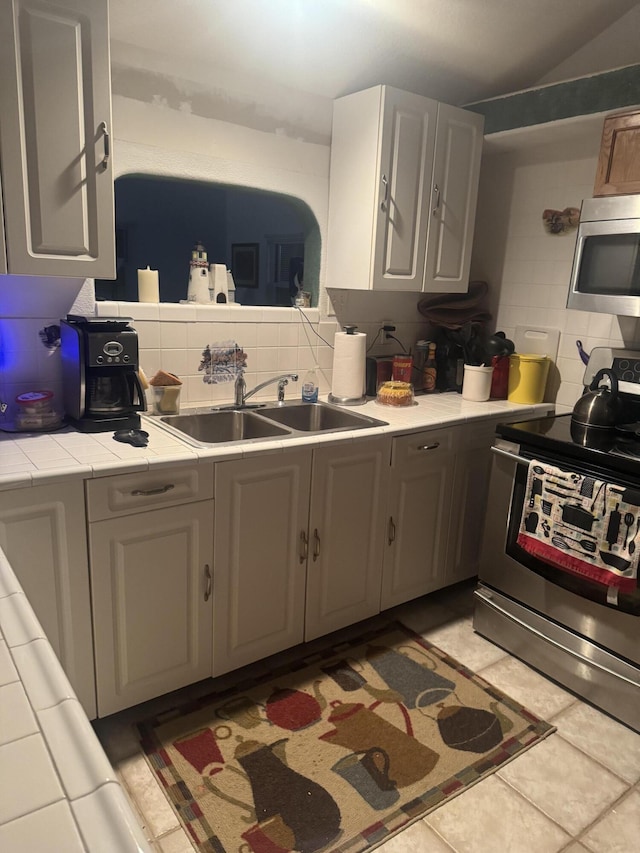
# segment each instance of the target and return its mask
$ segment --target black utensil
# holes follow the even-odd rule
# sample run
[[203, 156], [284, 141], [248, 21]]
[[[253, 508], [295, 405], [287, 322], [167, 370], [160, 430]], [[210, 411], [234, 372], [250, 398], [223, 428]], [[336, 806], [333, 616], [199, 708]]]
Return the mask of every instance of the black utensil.
[[590, 477], [584, 477], [580, 487], [580, 494], [586, 497], [593, 497], [593, 490], [595, 483], [595, 479]]
[[621, 494], [621, 500], [633, 506], [640, 507], [640, 492], [636, 490], [630, 489], [624, 489]]
[[562, 520], [567, 523], [586, 531], [590, 532], [593, 526], [595, 520], [595, 516], [583, 507], [578, 504], [566, 504], [562, 509]]
[[530, 493], [529, 506], [531, 509], [534, 505], [536, 495], [542, 495], [542, 488], [543, 484], [541, 480], [536, 477], [533, 480], [531, 491]]
[[525, 529], [530, 533], [535, 533], [537, 526], [539, 518], [538, 513], [530, 513], [525, 520]]
[[[568, 542], [564, 537], [556, 533], [551, 539], [552, 545], [563, 550], [577, 551], [576, 552], [580, 553], [580, 549], [575, 547]], [[575, 539], [570, 541], [576, 541]]]
[[599, 555], [601, 559], [605, 564], [617, 569], [619, 571], [625, 571], [631, 565], [631, 561], [617, 555], [599, 549]]
[[562, 498], [566, 500], [568, 494], [560, 492], [548, 488], [544, 490], [549, 494]]
[[635, 532], [629, 544], [628, 549], [628, 554], [633, 555], [636, 548], [635, 540], [640, 532], [640, 514], [639, 514]]
[[624, 521], [626, 525], [626, 529], [624, 541], [623, 548], [627, 547], [628, 536], [630, 531], [630, 529], [633, 524], [635, 520], [633, 514], [627, 511], [624, 516]]
[[551, 502], [544, 500], [541, 501], [541, 506], [543, 514], [550, 517], [553, 504]]
[[617, 541], [620, 529], [621, 515], [618, 510], [620, 504], [618, 503], [615, 510], [611, 511], [608, 524], [606, 536], [606, 540], [609, 546], [609, 550], [611, 550], [613, 543], [614, 545]]

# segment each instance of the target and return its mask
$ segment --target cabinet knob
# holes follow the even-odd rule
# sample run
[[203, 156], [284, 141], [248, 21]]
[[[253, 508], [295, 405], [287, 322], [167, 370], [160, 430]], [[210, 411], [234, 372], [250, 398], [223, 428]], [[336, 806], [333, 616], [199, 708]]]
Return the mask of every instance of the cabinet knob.
[[396, 529], [393, 517], [390, 516], [388, 526], [388, 544], [391, 545], [395, 541]]
[[306, 531], [302, 530], [300, 534], [300, 544], [299, 559], [300, 565], [306, 561], [308, 554], [308, 540]]
[[211, 596], [212, 592], [212, 578], [211, 569], [207, 563], [204, 568], [205, 582], [205, 586], [204, 601], [207, 602]]

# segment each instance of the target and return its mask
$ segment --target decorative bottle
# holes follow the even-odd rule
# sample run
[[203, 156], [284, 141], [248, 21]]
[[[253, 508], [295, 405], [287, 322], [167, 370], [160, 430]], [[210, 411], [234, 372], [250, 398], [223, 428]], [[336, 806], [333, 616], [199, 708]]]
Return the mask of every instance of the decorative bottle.
[[437, 368], [435, 355], [436, 349], [436, 344], [433, 342], [429, 342], [428, 349], [428, 354], [423, 369], [423, 388], [425, 392], [434, 392], [436, 388]]

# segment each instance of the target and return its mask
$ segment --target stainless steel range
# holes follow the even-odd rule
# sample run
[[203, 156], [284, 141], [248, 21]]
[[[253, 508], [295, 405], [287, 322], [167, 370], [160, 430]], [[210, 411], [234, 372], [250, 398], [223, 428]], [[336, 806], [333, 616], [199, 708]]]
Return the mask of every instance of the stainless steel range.
[[618, 349], [596, 348], [585, 371], [585, 386], [603, 366], [616, 373], [623, 404], [617, 428], [597, 434], [596, 447], [588, 446], [583, 433], [576, 439], [569, 414], [497, 427], [478, 588], [475, 594], [474, 630], [633, 728], [640, 732], [640, 589], [637, 582], [640, 541], [640, 352]]

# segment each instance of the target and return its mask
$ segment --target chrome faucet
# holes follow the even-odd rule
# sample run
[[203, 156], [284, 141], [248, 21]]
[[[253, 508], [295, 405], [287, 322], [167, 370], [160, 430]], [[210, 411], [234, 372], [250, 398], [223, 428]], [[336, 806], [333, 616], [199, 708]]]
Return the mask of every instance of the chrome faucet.
[[283, 402], [285, 398], [285, 388], [289, 380], [298, 381], [298, 373], [285, 374], [269, 379], [259, 384], [249, 391], [246, 390], [246, 383], [243, 376], [240, 372], [235, 379], [235, 398], [234, 407], [237, 408], [245, 407], [247, 400], [256, 393], [271, 384], [278, 383], [278, 402]]

